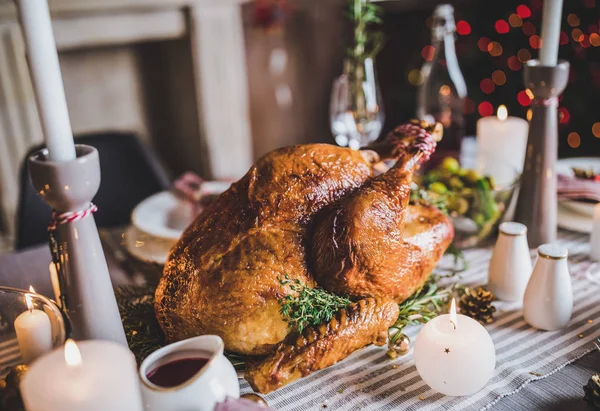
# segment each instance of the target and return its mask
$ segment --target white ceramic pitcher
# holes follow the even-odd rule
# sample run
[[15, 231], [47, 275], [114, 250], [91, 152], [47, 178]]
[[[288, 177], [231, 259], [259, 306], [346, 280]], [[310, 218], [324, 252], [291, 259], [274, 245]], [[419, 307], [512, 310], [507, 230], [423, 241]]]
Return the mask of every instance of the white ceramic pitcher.
[[[224, 401], [226, 397], [239, 398], [239, 386], [236, 371], [232, 365], [223, 354], [224, 344], [220, 337], [212, 335], [204, 335], [173, 343], [154, 352], [143, 361], [139, 371], [145, 410], [160, 411], [212, 411], [217, 403]], [[162, 387], [152, 383], [148, 378], [148, 374], [162, 365], [186, 358], [194, 357], [204, 357], [209, 360], [198, 372], [189, 379], [181, 384], [173, 387]]]

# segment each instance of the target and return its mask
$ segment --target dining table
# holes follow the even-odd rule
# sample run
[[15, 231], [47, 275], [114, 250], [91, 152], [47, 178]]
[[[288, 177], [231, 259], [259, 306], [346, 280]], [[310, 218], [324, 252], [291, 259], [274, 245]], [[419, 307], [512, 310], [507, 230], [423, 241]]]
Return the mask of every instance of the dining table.
[[[583, 344], [565, 355], [564, 361], [555, 362], [546, 366], [541, 373], [527, 373], [517, 368], [511, 370], [516, 373], [506, 387], [493, 391], [480, 401], [443, 402], [438, 398], [438, 407], [419, 394], [419, 399], [425, 399], [402, 408], [403, 402], [381, 402], [371, 401], [369, 391], [357, 390], [359, 394], [350, 396], [351, 386], [346, 385], [346, 396], [339, 389], [328, 394], [319, 383], [319, 373], [326, 375], [329, 370], [324, 370], [297, 382], [267, 397], [269, 403], [275, 410], [314, 409], [459, 409], [471, 410], [488, 409], [503, 411], [518, 410], [589, 410], [587, 403], [583, 400], [584, 394], [583, 387], [594, 373], [600, 372], [600, 351], [594, 349], [593, 338], [598, 337], [598, 332], [587, 345]], [[52, 298], [53, 292], [48, 268], [51, 258], [49, 250], [45, 244], [28, 249], [0, 255], [0, 285], [26, 289], [31, 285], [40, 293]], [[160, 276], [160, 267], [135, 260], [124, 247], [122, 228], [101, 231], [103, 245], [112, 280], [114, 286], [143, 282], [143, 272], [151, 271], [153, 276]], [[571, 254], [572, 273], [579, 270], [580, 275], [572, 281], [579, 281], [582, 266], [588, 273], [596, 268], [587, 258], [588, 235], [560, 230], [561, 241], [567, 244]], [[489, 259], [490, 245], [480, 249], [468, 250], [465, 257], [475, 260], [480, 259], [484, 264], [475, 263], [477, 272], [484, 272], [488, 269], [484, 259]], [[342, 382], [345, 378], [353, 384], [350, 370], [344, 371], [344, 361], [332, 367], [334, 374], [337, 367], [341, 369], [333, 379]], [[590, 281], [584, 288], [591, 288], [590, 293], [600, 306], [600, 282]], [[251, 392], [247, 382], [241, 380], [242, 392]], [[300, 398], [294, 393], [302, 388], [304, 384], [312, 389], [306, 389]], [[384, 357], [383, 353], [374, 357], [377, 364]], [[589, 318], [588, 322], [600, 323], [600, 318]], [[347, 360], [351, 367], [356, 353]], [[363, 387], [369, 382], [362, 378], [359, 382]], [[426, 394], [428, 390], [422, 389], [418, 393]], [[345, 396], [350, 399], [345, 406]], [[392, 376], [395, 370], [388, 370]], [[299, 401], [296, 408], [293, 401]], [[315, 398], [310, 400], [312, 392]]]

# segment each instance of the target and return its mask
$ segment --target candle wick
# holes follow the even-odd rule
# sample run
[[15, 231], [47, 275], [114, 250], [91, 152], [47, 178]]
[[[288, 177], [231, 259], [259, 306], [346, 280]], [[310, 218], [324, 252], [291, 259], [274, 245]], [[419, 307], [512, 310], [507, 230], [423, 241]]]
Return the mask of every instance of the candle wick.
[[450, 320], [450, 322], [452, 325], [454, 330], [456, 330], [456, 325], [454, 321]]

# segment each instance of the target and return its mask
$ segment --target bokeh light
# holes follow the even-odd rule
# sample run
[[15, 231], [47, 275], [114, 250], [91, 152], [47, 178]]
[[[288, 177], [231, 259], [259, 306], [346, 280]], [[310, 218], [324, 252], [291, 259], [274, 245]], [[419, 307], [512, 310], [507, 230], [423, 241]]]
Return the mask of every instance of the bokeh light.
[[568, 134], [567, 141], [569, 146], [573, 148], [576, 148], [580, 146], [581, 140], [580, 135], [576, 132], [572, 132]]
[[600, 35], [597, 33], [592, 33], [589, 38], [591, 45], [593, 45], [595, 47], [599, 47], [600, 45]]
[[503, 70], [495, 70], [492, 74], [492, 80], [496, 85], [501, 86], [505, 84], [506, 82], [506, 76]]
[[591, 44], [589, 36], [585, 34], [583, 34], [580, 38], [580, 45], [584, 48], [589, 48]]
[[583, 36], [583, 32], [579, 29], [577, 28], [572, 30], [571, 35], [573, 40], [578, 42], [580, 41], [582, 36]]
[[492, 42], [488, 44], [488, 52], [489, 52], [491, 56], [497, 57], [501, 55], [503, 51], [503, 49], [499, 42], [492, 41]]
[[431, 61], [433, 58], [435, 51], [435, 47], [434, 47], [430, 45], [426, 45], [428, 46], [424, 46], [421, 52], [422, 57], [427, 61]]
[[583, 2], [585, 7], [588, 8], [594, 8], [596, 5], [596, 1], [594, 0], [584, 0]]
[[464, 110], [465, 114], [469, 115], [474, 113], [476, 109], [476, 104], [474, 100], [470, 98], [467, 97], [464, 101]]
[[492, 105], [490, 102], [484, 101], [485, 102], [481, 102], [478, 106], [478, 110], [479, 114], [483, 117], [492, 115], [494, 110]]
[[469, 23], [463, 20], [461, 20], [456, 23], [456, 31], [461, 35], [467, 35], [471, 33], [471, 27]]
[[538, 35], [534, 35], [529, 38], [529, 43], [532, 48], [537, 49], [541, 48], [541, 43], [542, 43], [541, 39]]
[[600, 138], [600, 122], [595, 122], [592, 127], [592, 132], [595, 137]]
[[520, 62], [523, 63], [524, 63], [530, 60], [532, 56], [528, 49], [520, 49], [517, 54], [517, 56]]
[[489, 45], [491, 41], [486, 37], [482, 37], [477, 41], [478, 47], [481, 51], [486, 52], [488, 51], [488, 45]]
[[439, 91], [441, 95], [446, 97], [450, 95], [451, 93], [451, 89], [448, 85], [444, 85], [442, 86], [441, 86]]
[[511, 70], [516, 71], [520, 70], [522, 66], [521, 62], [519, 60], [516, 56], [510, 56], [508, 60], [508, 66]]
[[572, 13], [568, 15], [567, 20], [568, 24], [573, 27], [579, 26], [580, 24], [580, 20], [578, 16]]
[[515, 28], [521, 27], [523, 25], [523, 21], [521, 17], [517, 14], [514, 13], [509, 16], [509, 20], [508, 20], [510, 25]]
[[528, 21], [523, 24], [522, 29], [523, 33], [528, 36], [534, 35], [536, 33], [536, 29], [533, 23], [529, 21]]
[[524, 106], [528, 106], [531, 102], [532, 99], [529, 97], [525, 90], [521, 90], [517, 95], [517, 100], [520, 105]]
[[568, 123], [570, 119], [570, 113], [567, 108], [563, 107], [560, 107], [558, 110], [559, 122], [561, 124], [568, 124]]
[[565, 45], [569, 43], [569, 38], [567, 34], [563, 31], [561, 31], [560, 34], [559, 41], [560, 45]]
[[530, 99], [531, 100], [535, 99], [534, 98], [534, 95], [532, 91], [528, 88], [524, 90], [526, 91], [525, 92]]
[[491, 94], [493, 91], [494, 93], [495, 87], [494, 83], [490, 78], [486, 78], [480, 81], [480, 87], [483, 93], [487, 94]]
[[509, 24], [504, 20], [497, 20], [495, 24], [495, 30], [500, 34], [505, 34], [509, 32], [510, 28]]
[[422, 84], [424, 80], [424, 76], [421, 70], [417, 69], [414, 69], [409, 72], [408, 76], [408, 80], [412, 85], [417, 86]]
[[521, 17], [523, 19], [528, 18], [532, 15], [531, 14], [530, 8], [523, 4], [521, 5], [520, 5], [516, 8], [516, 12], [520, 18]]
[[531, 121], [532, 117], [532, 110], [530, 109], [528, 109], [526, 113], [526, 117], [527, 121]]

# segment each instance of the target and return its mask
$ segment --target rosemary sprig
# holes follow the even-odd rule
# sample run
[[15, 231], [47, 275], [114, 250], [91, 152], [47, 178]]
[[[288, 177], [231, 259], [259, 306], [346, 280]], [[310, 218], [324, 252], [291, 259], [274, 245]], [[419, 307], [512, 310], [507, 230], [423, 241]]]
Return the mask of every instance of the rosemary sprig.
[[402, 330], [408, 325], [425, 323], [437, 316], [446, 309], [447, 302], [452, 294], [454, 286], [439, 289], [437, 284], [438, 278], [433, 275], [421, 288], [405, 301], [399, 305], [400, 311], [398, 319], [390, 328], [388, 333], [390, 337], [390, 344], [395, 343], [398, 338], [402, 335]]
[[354, 58], [357, 62], [362, 61], [368, 57], [374, 58], [378, 54], [382, 47], [383, 43], [383, 35], [381, 31], [375, 28], [382, 24], [381, 16], [381, 8], [368, 0], [349, 0], [348, 18], [352, 23], [354, 27], [354, 42], [352, 46], [348, 51], [349, 57]]
[[313, 326], [328, 322], [330, 321], [338, 310], [347, 306], [352, 302], [346, 297], [337, 295], [329, 292], [321, 288], [310, 288], [297, 279], [290, 279], [287, 274], [283, 279], [279, 279], [280, 284], [289, 288], [291, 293], [280, 298], [279, 303], [281, 307], [280, 312], [292, 328], [296, 328], [300, 332], [308, 326]]

